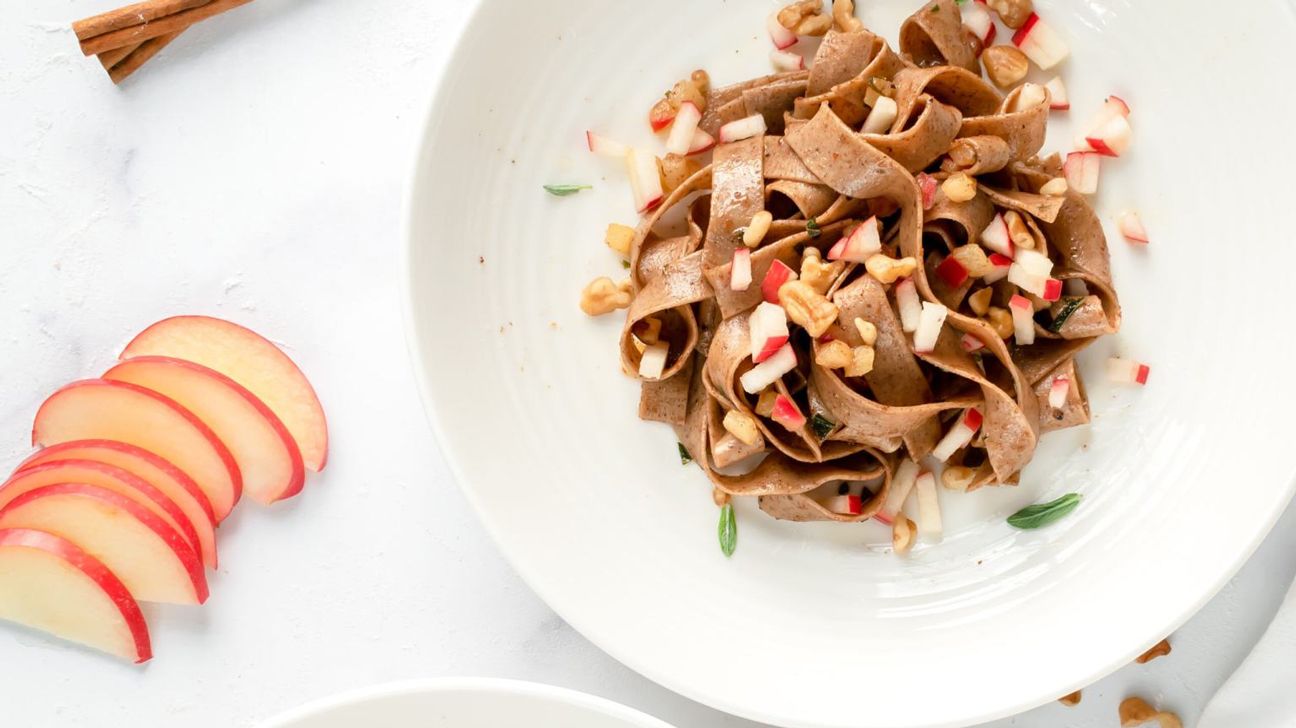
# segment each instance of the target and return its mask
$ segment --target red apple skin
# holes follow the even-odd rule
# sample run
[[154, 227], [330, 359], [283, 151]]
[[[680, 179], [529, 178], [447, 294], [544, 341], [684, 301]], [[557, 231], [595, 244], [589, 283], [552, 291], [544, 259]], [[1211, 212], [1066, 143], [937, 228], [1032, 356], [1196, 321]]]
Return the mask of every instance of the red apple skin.
[[[156, 509], [165, 512], [186, 542], [196, 550], [200, 549], [200, 543], [195, 526], [173, 500], [141, 478], [120, 468], [88, 460], [67, 460], [47, 463], [19, 470], [0, 486], [0, 509], [21, 495], [18, 489], [34, 490], [42, 486], [29, 487], [24, 481], [32, 480], [45, 485], [71, 481], [81, 478], [91, 479], [91, 470], [102, 478], [119, 482], [153, 504]], [[63, 476], [60, 472], [75, 469], [83, 471], [75, 476]]]
[[15, 528], [11, 529], [0, 529], [0, 548], [11, 547], [38, 549], [57, 556], [84, 573], [105, 592], [118, 608], [134, 639], [137, 665], [149, 661], [152, 657], [151, 641], [146, 623], [139, 605], [121, 581], [102, 563], [68, 540], [45, 532], [32, 529]]
[[190, 354], [183, 354], [170, 350], [166, 338], [181, 329], [190, 336], [219, 337], [221, 343], [273, 357], [288, 373], [302, 398], [309, 401], [305, 408], [309, 410], [310, 432], [294, 430], [294, 421], [277, 408], [272, 394], [236, 377], [231, 377], [257, 396], [278, 414], [295, 439], [308, 469], [318, 472], [326, 466], [328, 453], [327, 421], [318, 397], [309, 381], [299, 367], [277, 346], [261, 335], [241, 325], [219, 318], [195, 315], [183, 315], [164, 319], [150, 326], [135, 337], [125, 348], [118, 358], [122, 360], [145, 355], [164, 355], [189, 360], [229, 375], [221, 367]]
[[59, 396], [82, 387], [117, 387], [157, 401], [167, 407], [194, 427], [210, 443], [221, 462], [232, 485], [232, 501], [223, 513], [217, 508], [217, 518], [222, 521], [241, 498], [242, 490], [241, 474], [232, 455], [223, 443], [207, 425], [194, 415], [169, 398], [143, 387], [123, 382], [111, 382], [99, 379], [91, 379], [77, 381], [64, 386], [51, 395], [41, 406], [36, 415], [32, 433], [32, 445], [41, 445], [40, 424], [47, 407]]
[[278, 416], [258, 397], [240, 384], [227, 376], [210, 368], [186, 360], [160, 356], [140, 356], [128, 360], [114, 367], [104, 374], [104, 379], [114, 380], [113, 373], [134, 363], [143, 364], [157, 364], [187, 369], [215, 379], [237, 394], [261, 416], [275, 433], [288, 455], [291, 465], [291, 475], [281, 491], [273, 498], [274, 502], [298, 495], [304, 487], [305, 470], [301, 453], [297, 443]]
[[[95, 451], [106, 451], [141, 461], [153, 467], [172, 479], [194, 499], [213, 527], [218, 521], [207, 496], [189, 475], [173, 464], [160, 456], [131, 444], [112, 440], [95, 439], [71, 441], [45, 447], [28, 457], [16, 468], [15, 472], [44, 463], [68, 459], [84, 459], [97, 460]], [[108, 462], [129, 471], [132, 468], [116, 463]]]
[[0, 510], [0, 518], [12, 511], [16, 511], [26, 504], [43, 498], [61, 495], [74, 495], [93, 498], [127, 512], [142, 523], [166, 543], [179, 559], [189, 578], [198, 604], [204, 603], [210, 594], [200, 558], [178, 532], [159, 517], [126, 496], [98, 487], [75, 483], [65, 483], [34, 489], [16, 498]]
[[90, 460], [120, 468], [154, 485], [168, 494], [187, 515], [199, 533], [204, 561], [208, 569], [214, 570], [219, 566], [214, 530], [218, 522], [210, 500], [193, 479], [186, 473], [162, 457], [131, 444], [112, 440], [76, 440], [46, 447], [32, 454], [15, 469], [15, 474], [43, 464], [71, 460]]

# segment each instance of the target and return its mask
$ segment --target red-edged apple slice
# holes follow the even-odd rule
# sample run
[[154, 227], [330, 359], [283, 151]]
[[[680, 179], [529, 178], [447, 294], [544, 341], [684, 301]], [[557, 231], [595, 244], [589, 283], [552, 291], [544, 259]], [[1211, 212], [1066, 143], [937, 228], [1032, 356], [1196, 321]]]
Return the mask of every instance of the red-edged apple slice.
[[796, 432], [805, 426], [807, 419], [793, 400], [786, 395], [778, 394], [775, 400], [771, 418], [789, 431]]
[[268, 504], [299, 494], [304, 481], [304, 469], [301, 454], [295, 441], [281, 421], [259, 398], [231, 379], [202, 365], [174, 358], [147, 356], [127, 360], [115, 366], [103, 375], [104, 380], [129, 382], [158, 392], [172, 399], [193, 413], [213, 430], [233, 455], [241, 473], [245, 492], [259, 503]]
[[1014, 294], [1009, 301], [1009, 306], [1014, 327], [1014, 337], [1017, 344], [1023, 346], [1033, 344], [1035, 339], [1035, 327], [1033, 317], [1033, 306], [1030, 300], [1020, 295]]
[[209, 499], [193, 479], [174, 465], [159, 456], [130, 444], [109, 440], [82, 440], [63, 443], [39, 450], [18, 466], [17, 472], [47, 463], [69, 460], [89, 460], [117, 467], [141, 478], [168, 496], [183, 511], [197, 531], [205, 565], [213, 569], [217, 566], [214, 530], [217, 520]]
[[780, 302], [778, 292], [782, 285], [789, 281], [794, 281], [798, 279], [797, 274], [787, 265], [780, 260], [776, 259], [770, 263], [761, 284], [762, 297], [764, 301], [775, 304]]
[[[146, 481], [120, 468], [88, 460], [62, 460], [19, 470], [0, 486], [0, 509], [25, 493], [45, 486], [66, 483], [79, 483], [97, 486], [120, 494], [132, 499], [159, 517], [183, 536], [187, 544], [196, 552], [201, 554], [201, 541], [197, 532], [197, 527], [169, 497]], [[211, 529], [210, 524], [199, 524]], [[216, 561], [213, 553], [211, 563]]]
[[324, 411], [310, 383], [291, 359], [272, 343], [254, 332], [231, 322], [206, 316], [178, 316], [158, 322], [137, 336], [125, 349], [120, 358], [124, 360], [146, 355], [166, 356], [192, 361], [221, 373], [243, 386], [268, 406], [286, 426], [299, 447], [306, 467], [314, 471], [323, 470], [327, 460], [328, 436]]
[[779, 51], [798, 43], [798, 37], [793, 31], [784, 27], [777, 19], [777, 10], [767, 17], [767, 28], [771, 41]]
[[47, 532], [69, 540], [100, 561], [122, 580], [133, 596], [140, 601], [201, 605], [208, 598], [208, 588], [201, 562], [180, 534], [159, 517], [130, 498], [100, 487], [77, 483], [65, 483], [41, 487], [23, 494], [0, 510], [0, 528], [29, 528]]
[[83, 380], [66, 386], [53, 394], [40, 406], [33, 429], [33, 444], [48, 446], [77, 440], [106, 439], [126, 442], [163, 457], [190, 475], [208, 497], [218, 520], [224, 520], [240, 497], [242, 488], [240, 471], [231, 453], [211, 429], [196, 416], [168, 397], [133, 384], [100, 380]]
[[1070, 110], [1070, 104], [1065, 84], [1060, 76], [1052, 79], [1045, 84], [1050, 94], [1050, 110]]
[[102, 563], [68, 540], [52, 534], [32, 529], [0, 529], [0, 618], [54, 635], [136, 663], [146, 662], [153, 656], [146, 622], [137, 603], [120, 579]]
[[1012, 42], [1032, 61], [1043, 70], [1048, 70], [1067, 58], [1069, 54], [1069, 48], [1063, 38], [1049, 25], [1040, 19], [1033, 11], [1024, 23], [1013, 35]]
[[922, 311], [921, 301], [916, 290], [916, 285], [912, 278], [907, 278], [899, 281], [895, 286], [894, 290], [903, 331], [910, 334], [918, 330]]
[[769, 57], [772, 65], [776, 70], [785, 72], [792, 71], [803, 70], [805, 66], [804, 58], [800, 55], [786, 50], [781, 50], [775, 49], [770, 52]]
[[997, 213], [980, 235], [980, 241], [984, 248], [1008, 258], [1014, 258], [1015, 252], [1010, 233], [1002, 214]]
[[791, 344], [786, 344], [771, 356], [745, 373], [740, 378], [740, 384], [748, 394], [757, 394], [778, 380], [785, 374], [796, 368], [797, 362], [796, 354]]
[[768, 359], [784, 347], [789, 338], [786, 312], [781, 306], [762, 301], [749, 316], [749, 329], [753, 361], [758, 364]]

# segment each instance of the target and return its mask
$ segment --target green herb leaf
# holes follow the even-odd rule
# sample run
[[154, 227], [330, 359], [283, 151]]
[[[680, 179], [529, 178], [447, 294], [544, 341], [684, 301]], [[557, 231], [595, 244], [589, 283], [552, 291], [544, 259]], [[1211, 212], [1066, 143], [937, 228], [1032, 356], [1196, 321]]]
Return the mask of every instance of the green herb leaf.
[[940, 6], [936, 4], [933, 4], [930, 9], [930, 12], [934, 13], [938, 13], [940, 10]]
[[830, 420], [819, 413], [815, 413], [811, 419], [810, 423], [811, 427], [817, 438], [821, 441], [825, 439], [835, 428], [837, 423]]
[[560, 197], [563, 197], [575, 194], [583, 190], [593, 189], [591, 185], [560, 184], [558, 185], [543, 185], [544, 189], [552, 195]]
[[1008, 524], [1016, 528], [1025, 530], [1041, 528], [1052, 524], [1072, 512], [1080, 503], [1081, 495], [1077, 493], [1069, 493], [1049, 503], [1031, 505], [1022, 509], [1007, 519]]
[[1061, 328], [1069, 317], [1079, 308], [1082, 303], [1083, 299], [1079, 298], [1069, 298], [1064, 305], [1059, 311], [1047, 328], [1054, 333], [1059, 333]]
[[823, 233], [815, 218], [812, 217], [807, 220], [806, 227], [807, 232], [810, 238], [817, 238]]
[[682, 465], [688, 465], [693, 459], [686, 447], [681, 443], [677, 443], [680, 460]]
[[623, 269], [629, 269], [632, 267], [631, 266], [630, 262], [626, 260], [622, 260], [621, 262]]
[[726, 557], [732, 556], [736, 547], [737, 529], [735, 515], [732, 503], [727, 503], [721, 509], [718, 527], [718, 537], [721, 549]]

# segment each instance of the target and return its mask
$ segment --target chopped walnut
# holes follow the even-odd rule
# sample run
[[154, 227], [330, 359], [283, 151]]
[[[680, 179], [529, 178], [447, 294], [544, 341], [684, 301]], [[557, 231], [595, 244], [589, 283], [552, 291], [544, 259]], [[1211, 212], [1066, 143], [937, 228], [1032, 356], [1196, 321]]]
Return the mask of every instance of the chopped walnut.
[[1021, 214], [1014, 210], [1008, 210], [1003, 216], [1013, 243], [1016, 247], [1026, 249], [1035, 249], [1036, 241]]
[[616, 223], [610, 223], [605, 234], [605, 242], [607, 246], [625, 257], [629, 258], [631, 248], [636, 232], [634, 228]]
[[968, 297], [969, 308], [979, 316], [984, 316], [988, 313], [993, 292], [992, 288], [987, 287], [979, 290]]
[[1078, 690], [1074, 692], [1064, 696], [1058, 699], [1058, 702], [1069, 707], [1072, 707], [1079, 704], [1082, 698], [1082, 691]]
[[816, 338], [822, 335], [836, 319], [839, 313], [837, 306], [829, 301], [825, 296], [803, 281], [798, 280], [785, 283], [779, 288], [778, 295], [780, 304], [784, 307], [790, 320], [806, 329], [811, 336]]
[[1055, 177], [1040, 187], [1039, 193], [1043, 195], [1059, 197], [1065, 195], [1068, 189], [1067, 180], [1063, 177]]
[[877, 328], [874, 324], [856, 316], [853, 322], [861, 338], [863, 344], [869, 346], [873, 346], [876, 342], [878, 334]]
[[662, 320], [653, 316], [649, 316], [635, 323], [632, 329], [632, 342], [641, 355], [648, 346], [660, 343], [660, 334], [662, 327]]
[[991, 81], [1001, 88], [1009, 88], [1024, 79], [1029, 69], [1029, 59], [1018, 48], [1008, 45], [995, 45], [984, 50], [981, 57], [987, 75]]
[[966, 270], [969, 277], [974, 278], [979, 278], [992, 272], [994, 267], [990, 262], [983, 247], [977, 244], [972, 243], [955, 248], [950, 255], [959, 262]]
[[892, 542], [895, 553], [900, 554], [907, 553], [913, 545], [916, 527], [913, 521], [903, 514], [896, 514], [893, 526]]
[[626, 279], [619, 283], [614, 283], [609, 277], [599, 277], [590, 282], [581, 293], [580, 307], [587, 315], [594, 316], [606, 314], [618, 309], [627, 308], [633, 299], [633, 295], [630, 280]]
[[917, 267], [917, 262], [912, 256], [899, 259], [894, 259], [880, 253], [868, 258], [865, 264], [867, 272], [880, 282], [887, 284], [893, 283], [900, 278], [912, 275]]
[[679, 81], [654, 104], [649, 113], [649, 118], [654, 124], [653, 128], [658, 130], [667, 127], [685, 100], [694, 103], [701, 112], [705, 113], [707, 106], [707, 96], [710, 86], [709, 74], [700, 69], [693, 72], [689, 78]]
[[712, 493], [713, 501], [717, 506], [722, 507], [730, 502], [730, 495], [726, 492], [718, 487], [714, 487]]
[[827, 369], [844, 369], [850, 366], [854, 360], [854, 355], [849, 345], [840, 339], [836, 339], [820, 346], [815, 356], [815, 363]]
[[755, 407], [755, 412], [762, 417], [771, 417], [775, 403], [780, 393], [775, 389], [771, 387], [764, 390], [760, 393], [757, 403]]
[[988, 322], [1000, 338], [1006, 340], [1014, 334], [1014, 327], [1011, 314], [1007, 309], [995, 306], [991, 306], [988, 311]]
[[975, 198], [977, 193], [977, 184], [975, 179], [963, 172], [959, 172], [946, 179], [941, 185], [941, 190], [950, 201], [957, 203], [967, 202]]
[[871, 372], [875, 363], [875, 349], [871, 346], [863, 345], [852, 348], [852, 361], [843, 371], [844, 375], [848, 377], [858, 377], [863, 376]]
[[854, 16], [854, 0], [832, 0], [832, 15], [834, 28], [839, 31], [848, 32], [858, 31], [864, 28], [863, 23]]
[[1006, 26], [1014, 30], [1022, 27], [1033, 11], [1033, 5], [1032, 0], [987, 0], [987, 5], [998, 14]]
[[724, 429], [748, 446], [756, 446], [763, 440], [755, 418], [737, 410], [730, 410], [725, 415], [722, 422]]
[[800, 279], [819, 293], [826, 294], [832, 283], [845, 270], [845, 261], [824, 261], [819, 250], [811, 245], [803, 250], [800, 271]]
[[1164, 639], [1139, 656], [1135, 661], [1138, 664], [1145, 664], [1159, 657], [1170, 654], [1172, 649], [1168, 639]]
[[975, 477], [975, 470], [969, 467], [961, 466], [947, 466], [942, 473], [941, 478], [942, 485], [947, 489], [958, 491], [966, 491], [971, 484]]
[[1156, 721], [1160, 728], [1182, 728], [1182, 723], [1176, 714], [1165, 711], [1157, 711], [1141, 698], [1131, 697], [1123, 700], [1119, 707], [1120, 724], [1122, 728], [1132, 728]]
[[742, 241], [745, 246], [751, 248], [755, 248], [760, 245], [770, 228], [773, 218], [770, 212], [763, 210], [754, 215], [748, 225], [743, 231]]
[[822, 0], [799, 0], [786, 6], [778, 12], [777, 20], [783, 27], [801, 36], [823, 36], [833, 25], [833, 17], [822, 14]]

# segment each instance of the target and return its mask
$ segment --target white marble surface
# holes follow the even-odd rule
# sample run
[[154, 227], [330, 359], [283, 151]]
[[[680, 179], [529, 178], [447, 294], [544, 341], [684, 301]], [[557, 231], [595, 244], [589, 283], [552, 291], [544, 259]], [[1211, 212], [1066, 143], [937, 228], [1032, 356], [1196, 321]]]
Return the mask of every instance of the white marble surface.
[[[752, 726], [671, 694], [622, 667], [574, 632], [531, 593], [488, 541], [442, 464], [416, 398], [401, 329], [397, 283], [401, 194], [421, 112], [471, 3], [425, 0], [263, 0], [189, 32], [120, 90], [77, 50], [67, 22], [117, 4], [114, 0], [29, 0], [0, 4], [0, 428], [0, 457], [11, 465], [25, 452], [31, 417], [42, 398], [63, 382], [100, 373], [130, 334], [159, 317], [182, 312], [210, 313], [244, 322], [283, 343], [313, 378], [329, 413], [334, 441], [330, 466], [298, 499], [267, 511], [245, 506], [221, 530], [222, 566], [205, 609], [149, 608], [157, 659], [145, 668], [128, 667], [9, 628], [0, 629], [0, 696], [6, 726], [245, 726], [295, 704], [358, 686], [401, 678], [450, 675], [509, 676], [573, 687], [630, 704], [681, 726]], [[1115, 725], [1115, 705], [1129, 692], [1162, 699], [1190, 721], [1260, 634], [1296, 570], [1296, 512], [1289, 512], [1240, 576], [1175, 637], [1173, 656], [1120, 671], [1088, 691], [1079, 709], [1050, 705], [994, 726], [1094, 728]]]

